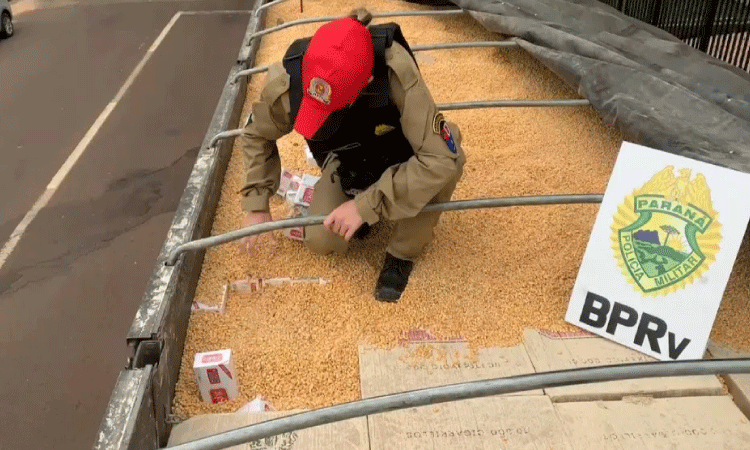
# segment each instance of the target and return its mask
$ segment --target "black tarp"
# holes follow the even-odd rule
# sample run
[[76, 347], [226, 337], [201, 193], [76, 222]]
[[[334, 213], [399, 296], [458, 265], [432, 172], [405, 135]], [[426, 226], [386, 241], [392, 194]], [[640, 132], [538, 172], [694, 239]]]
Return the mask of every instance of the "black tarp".
[[714, 58], [689, 46], [667, 32], [627, 16], [598, 0], [453, 0], [454, 4], [466, 10], [487, 29], [511, 38], [590, 101], [606, 122], [615, 126], [622, 131], [626, 140], [687, 157], [750, 173], [750, 74]]

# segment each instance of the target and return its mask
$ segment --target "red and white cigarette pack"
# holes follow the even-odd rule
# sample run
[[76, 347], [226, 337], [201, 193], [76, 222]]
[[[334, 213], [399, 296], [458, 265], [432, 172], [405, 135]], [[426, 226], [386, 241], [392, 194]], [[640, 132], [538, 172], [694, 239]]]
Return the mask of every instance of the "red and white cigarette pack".
[[[307, 215], [307, 209], [310, 205], [314, 193], [315, 185], [320, 177], [304, 174], [299, 180], [296, 190], [289, 189], [285, 195], [286, 202], [292, 210], [290, 214], [289, 218], [303, 217]], [[303, 227], [284, 228], [283, 233], [287, 238], [298, 241], [304, 241], [305, 235]], [[292, 183], [291, 187], [296, 186]], [[282, 174], [282, 182], [284, 177]]]
[[209, 352], [197, 353], [194, 360], [194, 371], [202, 398], [204, 402], [213, 404], [235, 399], [238, 395], [236, 372], [234, 366], [230, 349]]
[[295, 205], [299, 205], [309, 207], [312, 200], [315, 185], [320, 178], [315, 176], [304, 174], [295, 199]]
[[262, 280], [259, 278], [252, 278], [248, 277], [250, 278], [238, 280], [230, 283], [232, 291], [240, 293], [252, 293], [259, 292], [262, 288]]
[[285, 198], [288, 205], [293, 208], [295, 205], [295, 200], [297, 195], [297, 191], [288, 191]]
[[283, 233], [287, 238], [298, 241], [304, 241], [305, 235], [303, 227], [296, 227], [284, 229]]
[[288, 192], [297, 192], [302, 182], [302, 178], [301, 178], [289, 170], [286, 169], [282, 169], [279, 187], [276, 193], [283, 198], [285, 198]]
[[[300, 241], [304, 241], [305, 235], [305, 231], [304, 227], [300, 226], [299, 227], [287, 228], [283, 230], [283, 234], [288, 238], [294, 240]], [[289, 218], [298, 218], [307, 216], [307, 207], [300, 205], [296, 205], [292, 207], [292, 211]]]

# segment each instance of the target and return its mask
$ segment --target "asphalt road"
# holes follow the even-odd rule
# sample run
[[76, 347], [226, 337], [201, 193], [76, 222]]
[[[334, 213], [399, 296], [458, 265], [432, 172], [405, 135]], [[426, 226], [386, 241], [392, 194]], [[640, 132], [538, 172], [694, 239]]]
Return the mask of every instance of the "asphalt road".
[[[219, 97], [249, 21], [249, 14], [221, 14], [181, 15], [155, 51], [51, 199], [31, 223], [0, 274], [0, 449], [84, 449], [92, 446], [118, 373], [124, 368], [128, 354], [124, 341]], [[1, 247], [81, 139], [115, 95], [173, 15], [180, 10], [246, 10], [250, 1], [211, 1], [153, 2], [78, 6], [30, 11], [17, 17], [15, 37], [0, 42], [0, 242]]]

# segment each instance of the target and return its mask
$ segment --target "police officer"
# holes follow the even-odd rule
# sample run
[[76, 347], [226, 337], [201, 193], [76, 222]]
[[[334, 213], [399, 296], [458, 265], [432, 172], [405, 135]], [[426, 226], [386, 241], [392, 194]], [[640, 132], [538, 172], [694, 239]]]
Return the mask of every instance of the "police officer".
[[[304, 137], [322, 171], [308, 211], [309, 215], [326, 215], [325, 224], [305, 228], [305, 244], [310, 250], [322, 254], [346, 252], [350, 239], [363, 236], [371, 226], [382, 219], [395, 221], [395, 228], [375, 290], [375, 297], [382, 301], [398, 301], [407, 285], [414, 261], [431, 240], [440, 214], [420, 212], [429, 203], [449, 201], [462, 172], [465, 161], [459, 129], [438, 111], [410, 49], [397, 24], [369, 25], [372, 15], [360, 8], [343, 18], [326, 23], [311, 37], [295, 41], [288, 49], [282, 61], [271, 66], [259, 100], [255, 102], [242, 136], [247, 180], [241, 192], [245, 226], [271, 221], [269, 199], [279, 186], [281, 165], [276, 140], [294, 130]], [[239, 242], [248, 251], [253, 249], [257, 239], [254, 235]]]

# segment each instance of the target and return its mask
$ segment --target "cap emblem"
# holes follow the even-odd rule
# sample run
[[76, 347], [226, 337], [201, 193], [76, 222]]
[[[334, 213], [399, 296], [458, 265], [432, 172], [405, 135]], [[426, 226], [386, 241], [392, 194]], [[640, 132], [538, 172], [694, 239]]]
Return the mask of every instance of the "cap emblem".
[[308, 91], [308, 94], [315, 99], [325, 104], [330, 104], [331, 88], [330, 84], [324, 80], [320, 78], [315, 77], [311, 79]]

